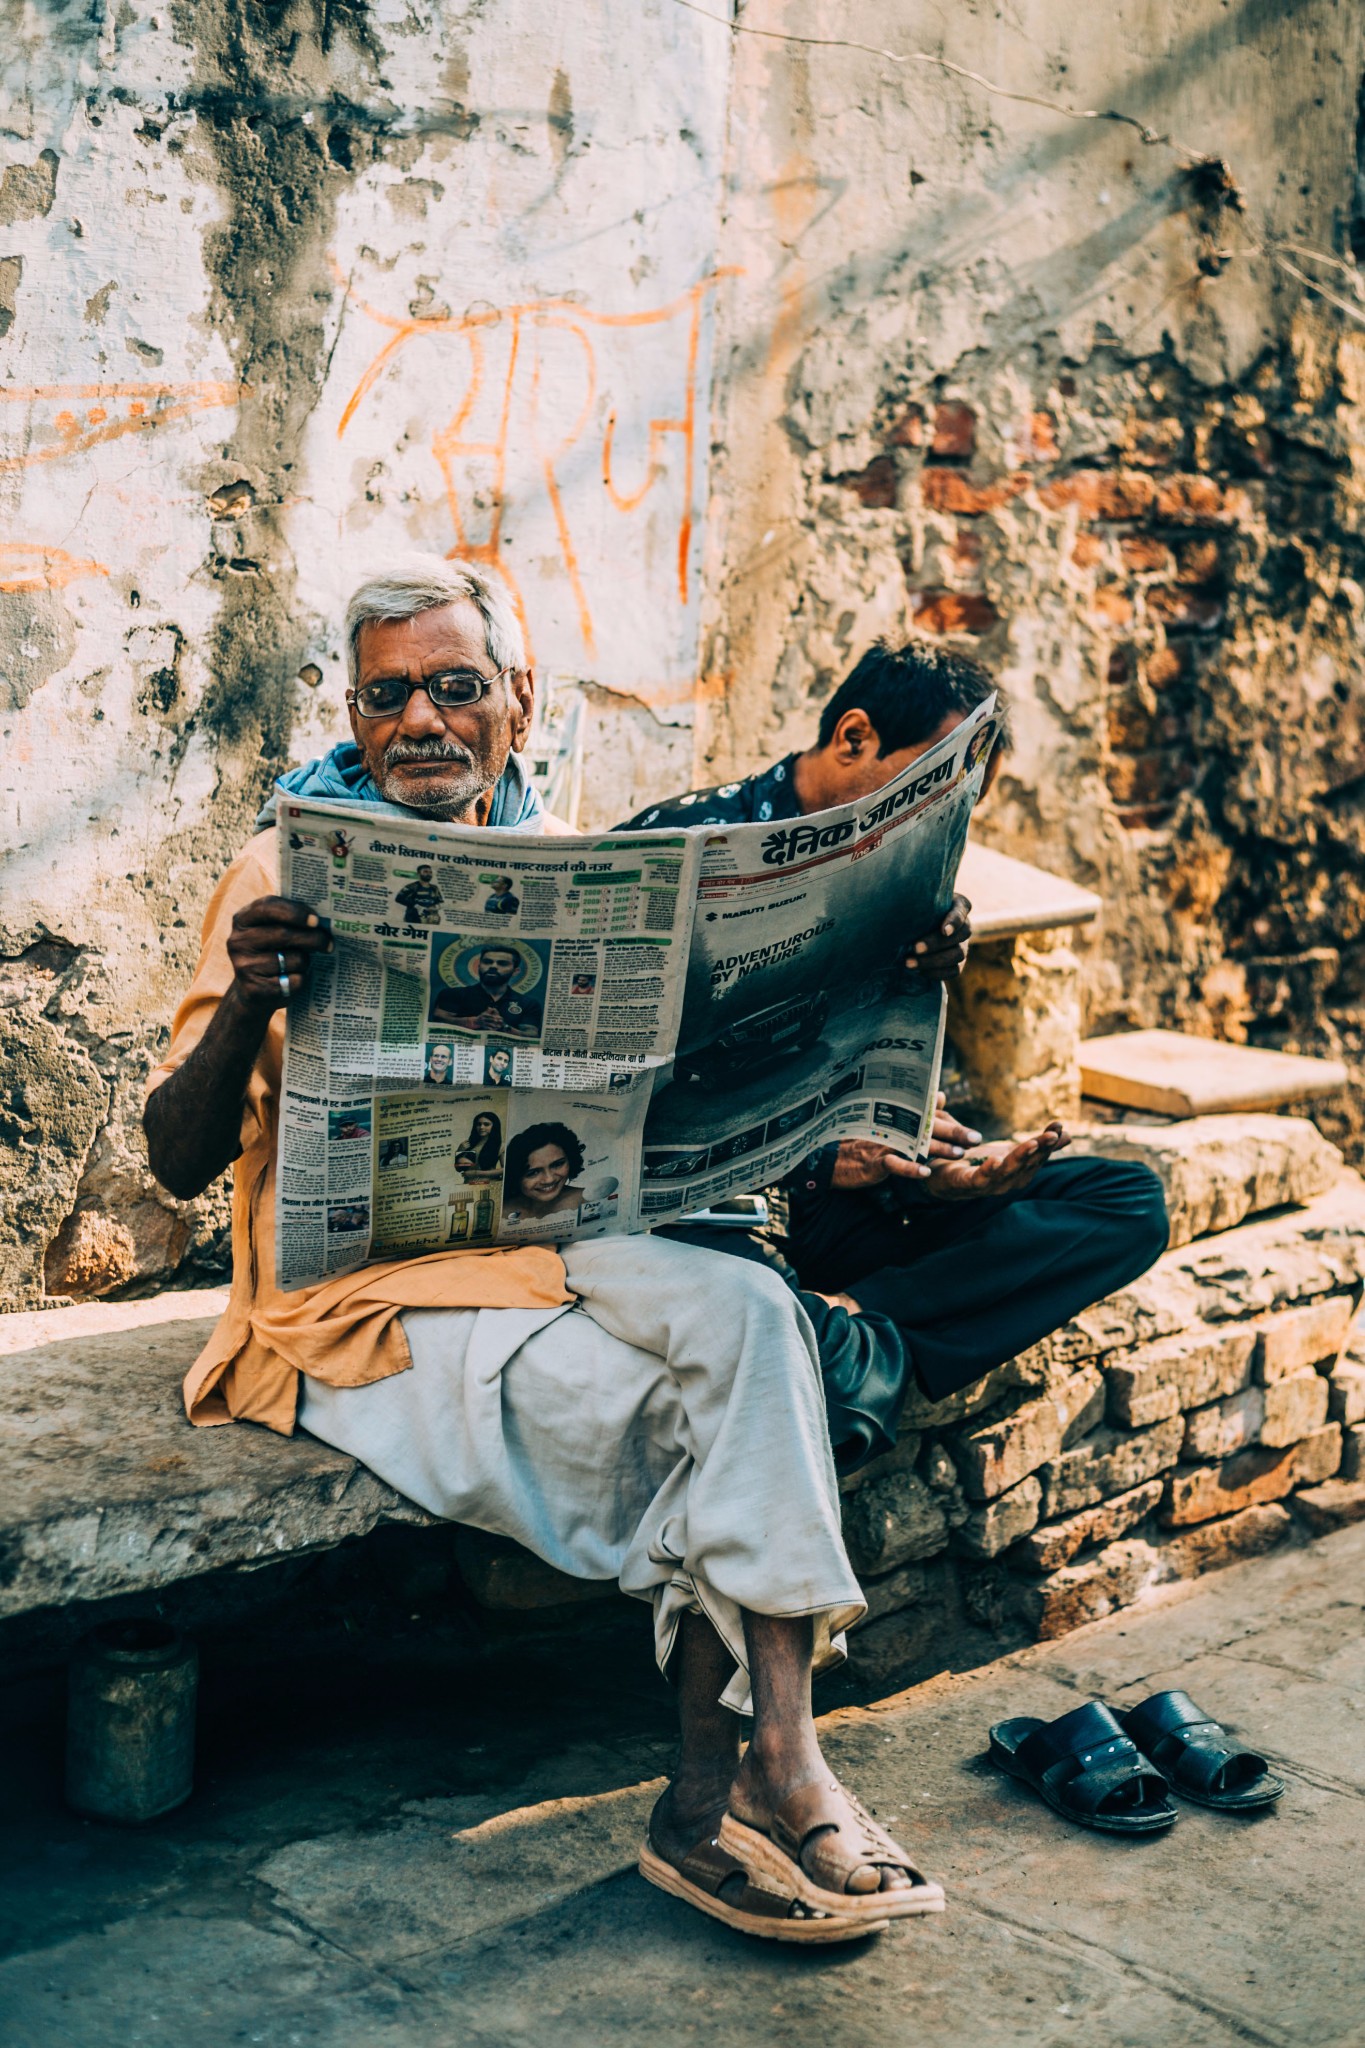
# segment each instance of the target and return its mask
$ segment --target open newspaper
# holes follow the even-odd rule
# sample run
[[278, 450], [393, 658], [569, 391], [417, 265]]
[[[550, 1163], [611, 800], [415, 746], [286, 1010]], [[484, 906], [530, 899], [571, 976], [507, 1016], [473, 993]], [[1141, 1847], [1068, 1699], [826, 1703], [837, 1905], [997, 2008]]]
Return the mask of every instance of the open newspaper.
[[279, 799], [280, 890], [330, 918], [336, 944], [288, 1010], [276, 1206], [278, 1284], [292, 1290], [365, 1263], [446, 1250], [640, 1231], [775, 1181], [828, 1140], [870, 1135], [912, 1156], [926, 1150], [942, 1047], [944, 995], [903, 972], [905, 947], [946, 911], [995, 730], [992, 699], [896, 779], [861, 802], [799, 819], [729, 826], [548, 837], [430, 822], [393, 807]]

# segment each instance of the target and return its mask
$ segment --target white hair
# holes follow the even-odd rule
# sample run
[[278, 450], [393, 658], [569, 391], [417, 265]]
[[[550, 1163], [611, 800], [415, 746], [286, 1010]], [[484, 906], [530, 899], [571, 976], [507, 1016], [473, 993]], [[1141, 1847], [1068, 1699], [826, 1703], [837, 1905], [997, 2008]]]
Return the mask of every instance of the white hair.
[[463, 601], [472, 603], [483, 621], [486, 654], [496, 670], [525, 670], [527, 663], [523, 632], [509, 595], [500, 581], [472, 564], [421, 551], [392, 557], [353, 592], [346, 609], [345, 628], [348, 675], [354, 689], [358, 671], [358, 641], [361, 628], [368, 623], [407, 619], [434, 608]]

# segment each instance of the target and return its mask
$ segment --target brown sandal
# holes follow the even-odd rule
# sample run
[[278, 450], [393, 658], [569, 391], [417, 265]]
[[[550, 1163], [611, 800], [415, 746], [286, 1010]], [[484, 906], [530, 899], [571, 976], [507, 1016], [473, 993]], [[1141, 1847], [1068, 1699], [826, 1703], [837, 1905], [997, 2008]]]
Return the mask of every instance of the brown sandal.
[[[754, 1879], [742, 1863], [721, 1848], [716, 1837], [704, 1837], [678, 1866], [665, 1859], [647, 1838], [639, 1856], [639, 1871], [646, 1880], [729, 1926], [748, 1935], [788, 1942], [827, 1944], [865, 1938], [886, 1928], [888, 1917], [853, 1916], [796, 1900], [789, 1884], [778, 1890], [772, 1883]], [[736, 1875], [745, 1879], [744, 1889], [734, 1903], [720, 1897], [721, 1888]]]
[[[943, 1887], [923, 1876], [904, 1851], [837, 1780], [803, 1787], [776, 1812], [766, 1832], [726, 1813], [718, 1832], [718, 1845], [736, 1860], [751, 1885], [787, 1891], [809, 1909], [848, 1918], [887, 1920], [945, 1910]], [[801, 1852], [817, 1832], [838, 1838], [846, 1878], [867, 1865], [903, 1872], [912, 1880], [909, 1887], [860, 1894], [827, 1890], [807, 1875], [800, 1862]]]

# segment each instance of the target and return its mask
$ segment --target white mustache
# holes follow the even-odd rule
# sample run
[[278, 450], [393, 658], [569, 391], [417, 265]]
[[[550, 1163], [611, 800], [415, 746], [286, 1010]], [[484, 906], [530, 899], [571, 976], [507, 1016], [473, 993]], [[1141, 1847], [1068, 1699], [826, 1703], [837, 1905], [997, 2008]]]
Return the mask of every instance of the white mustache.
[[407, 762], [428, 762], [447, 761], [470, 767], [475, 765], [472, 755], [452, 741], [437, 740], [405, 742], [400, 739], [392, 742], [383, 755], [385, 766], [389, 767]]

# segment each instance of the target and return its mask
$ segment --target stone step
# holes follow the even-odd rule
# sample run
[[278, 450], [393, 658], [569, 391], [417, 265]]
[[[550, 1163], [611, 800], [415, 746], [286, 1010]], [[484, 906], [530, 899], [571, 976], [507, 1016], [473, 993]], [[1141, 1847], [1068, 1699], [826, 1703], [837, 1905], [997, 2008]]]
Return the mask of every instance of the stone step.
[[1226, 1230], [1261, 1212], [1304, 1203], [1330, 1190], [1342, 1172], [1342, 1156], [1309, 1119], [1263, 1113], [1201, 1115], [1168, 1124], [1091, 1124], [1072, 1129], [1071, 1156], [1094, 1156], [1145, 1163], [1161, 1178], [1171, 1220], [1171, 1244], [1178, 1247], [1215, 1232]]
[[1333, 1093], [1347, 1085], [1350, 1077], [1344, 1063], [1217, 1042], [1166, 1030], [1147, 1030], [1085, 1040], [1079, 1049], [1082, 1093], [1098, 1100], [1176, 1117], [1192, 1117], [1217, 1112], [1267, 1110]]
[[999, 938], [1090, 923], [1097, 919], [1103, 906], [1101, 897], [1071, 882], [1014, 857], [969, 841], [964, 852], [957, 879], [958, 889], [972, 902], [972, 930], [976, 939]]

